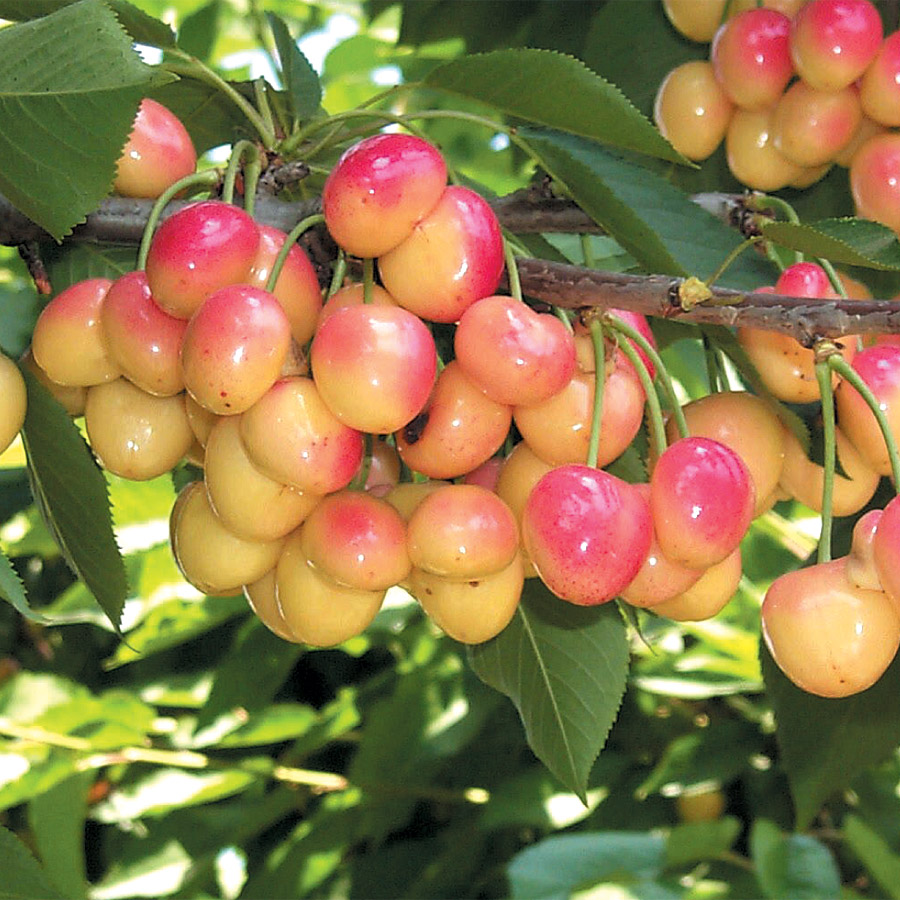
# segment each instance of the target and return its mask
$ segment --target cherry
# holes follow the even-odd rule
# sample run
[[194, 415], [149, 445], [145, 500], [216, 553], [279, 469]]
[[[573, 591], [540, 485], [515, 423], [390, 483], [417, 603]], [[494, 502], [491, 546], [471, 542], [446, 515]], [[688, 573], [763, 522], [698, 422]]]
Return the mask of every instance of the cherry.
[[324, 402], [340, 421], [353, 428], [375, 434], [388, 434], [401, 428], [411, 421], [425, 406], [434, 384], [437, 367], [437, 354], [431, 333], [419, 318], [401, 307], [386, 305], [353, 305], [333, 311], [320, 325], [313, 340], [310, 357], [315, 383]]
[[799, 262], [786, 267], [779, 276], [775, 285], [775, 293], [799, 297], [836, 299], [838, 295], [833, 288], [827, 273], [820, 264], [808, 262]]
[[180, 350], [187, 323], [166, 313], [153, 299], [144, 271], [133, 271], [122, 276], [112, 284], [102, 304], [100, 316], [108, 354], [126, 377], [144, 391], [161, 396], [171, 396], [184, 390], [184, 381], [181, 369]]
[[454, 338], [455, 357], [466, 375], [492, 400], [507, 405], [529, 405], [543, 401], [562, 390], [574, 374], [576, 365], [574, 338], [561, 320], [549, 313], [538, 313], [522, 302], [507, 296], [490, 296], [477, 301], [466, 310], [459, 321]]
[[518, 607], [524, 582], [523, 565], [520, 555], [516, 555], [506, 567], [500, 571], [477, 579], [451, 580], [420, 569], [414, 569], [410, 577], [410, 590], [427, 614], [443, 632], [455, 640], [469, 645], [482, 643], [498, 635], [509, 623]]
[[305, 521], [301, 530], [300, 547], [311, 565], [327, 577], [341, 585], [361, 590], [375, 591], [384, 590], [403, 581], [410, 574], [411, 562], [407, 547], [407, 528], [403, 517], [389, 502], [359, 491], [342, 490], [322, 498]]
[[[890, 460], [885, 442], [875, 417], [859, 393], [847, 381], [841, 381], [834, 393], [839, 425], [868, 467], [881, 475], [891, 475]], [[852, 363], [853, 368], [871, 390], [885, 415], [890, 429], [896, 439], [900, 439], [900, 345], [880, 344], [865, 349], [856, 355]]]
[[[289, 321], [293, 338], [302, 347], [313, 337], [322, 305], [322, 295], [315, 269], [303, 249], [295, 243], [290, 249], [272, 291], [282, 307]], [[267, 225], [259, 225], [259, 245], [248, 275], [248, 283], [261, 289], [265, 289], [275, 261], [287, 237], [283, 231]]]
[[342, 424], [330, 411], [321, 398], [313, 380], [300, 375], [280, 379], [249, 409], [241, 417], [240, 429], [245, 448], [252, 463], [270, 478], [308, 493], [323, 495], [346, 487], [358, 469], [363, 455], [363, 438], [361, 433]]
[[721, 23], [726, 5], [726, 0], [669, 0], [663, 0], [663, 9], [670, 22], [679, 33], [693, 41], [703, 43], [711, 41]]
[[134, 480], [147, 480], [168, 472], [186, 455], [194, 439], [185, 410], [183, 396], [158, 397], [147, 393], [121, 377], [109, 383], [92, 386], [87, 393], [84, 413], [86, 430], [93, 450], [106, 469], [122, 477]]
[[717, 79], [732, 102], [741, 108], [755, 110], [766, 109], [776, 103], [794, 72], [789, 48], [790, 18], [779, 11], [763, 8], [753, 8], [741, 12], [729, 19], [716, 33], [710, 51], [712, 64]]
[[883, 509], [872, 509], [861, 516], [854, 525], [850, 552], [847, 557], [846, 571], [848, 579], [858, 587], [875, 591], [885, 590], [876, 566], [874, 555], [874, 539], [883, 513]]
[[850, 187], [858, 217], [871, 219], [885, 225], [896, 232], [900, 232], [900, 134], [887, 132], [872, 137], [859, 148], [850, 163]]
[[518, 554], [519, 533], [515, 517], [509, 508], [495, 493], [476, 485], [452, 484], [431, 492], [418, 504], [408, 520], [407, 541], [410, 559], [415, 567], [439, 576], [456, 580], [476, 580], [505, 569]]
[[229, 594], [239, 592], [242, 585], [255, 583], [276, 565], [285, 539], [261, 542], [242, 539], [229, 532], [214, 513], [202, 481], [194, 481], [184, 487], [175, 502], [170, 517], [170, 542], [178, 567], [187, 581], [199, 590], [208, 594]]
[[437, 204], [446, 186], [447, 170], [440, 151], [419, 137], [401, 133], [377, 134], [359, 142], [344, 153], [327, 178], [322, 192], [322, 203], [327, 226], [334, 240], [349, 253], [360, 257], [378, 257], [393, 249], [411, 234], [414, 228]]
[[703, 621], [715, 616], [727, 605], [737, 592], [742, 574], [742, 556], [739, 546], [722, 561], [706, 569], [697, 581], [677, 596], [653, 605], [653, 612], [675, 621]]
[[769, 191], [779, 190], [801, 176], [805, 170], [787, 159], [775, 146], [772, 135], [772, 109], [758, 111], [735, 110], [725, 136], [726, 156], [729, 169], [736, 179], [746, 186], [756, 190]]
[[337, 584], [308, 562], [302, 548], [302, 531], [298, 530], [289, 536], [277, 564], [276, 575], [276, 597], [286, 625], [297, 641], [320, 647], [334, 646], [362, 633], [373, 620], [383, 603], [385, 592], [361, 590]]
[[529, 495], [536, 484], [553, 466], [539, 458], [525, 441], [520, 441], [512, 450], [503, 462], [498, 477], [495, 491], [511, 509], [520, 525], [522, 521], [522, 514]]
[[872, 541], [872, 553], [875, 567], [884, 590], [895, 602], [900, 610], [900, 498], [896, 497], [885, 506], [877, 525]]
[[20, 362], [23, 367], [28, 369], [63, 407], [70, 416], [77, 417], [83, 415], [87, 390], [86, 386], [66, 386], [58, 384], [50, 379], [48, 375], [39, 367], [34, 359], [31, 347], [21, 357]]
[[732, 113], [733, 105], [726, 92], [715, 76], [712, 63], [696, 60], [683, 63], [670, 71], [659, 86], [654, 103], [653, 118], [660, 131], [678, 151], [691, 160], [700, 161], [710, 156], [724, 138]]
[[427, 496], [440, 489], [451, 484], [451, 482], [442, 480], [427, 480], [416, 482], [403, 482], [396, 485], [384, 495], [384, 499], [394, 507], [407, 523], [418, 506]]
[[12, 359], [0, 353], [0, 453], [4, 452], [12, 443], [24, 424], [27, 407], [27, 392], [24, 378]]
[[900, 125], [900, 113], [897, 108], [900, 101], [900, 32], [895, 32], [885, 38], [881, 44], [877, 53], [859, 81], [860, 98], [863, 112], [878, 124], [891, 127]]
[[474, 191], [459, 185], [445, 188], [437, 204], [427, 216], [416, 224], [411, 234], [392, 250], [378, 258], [378, 267], [383, 285], [399, 304], [424, 319], [447, 323], [456, 322], [473, 302], [496, 292], [504, 266], [503, 242], [499, 225], [491, 207]]
[[318, 495], [303, 492], [265, 476], [252, 464], [241, 439], [239, 417], [229, 416], [219, 418], [211, 430], [205, 445], [204, 466], [204, 480], [211, 505], [224, 526], [236, 535], [248, 540], [267, 541], [283, 537], [296, 528], [305, 520], [321, 499]]
[[223, 288], [206, 298], [188, 323], [181, 346], [181, 357], [185, 386], [194, 398], [212, 412], [223, 415], [237, 414], [249, 408], [272, 386], [279, 375], [290, 348], [290, 324], [278, 300], [267, 291], [247, 285], [236, 285]]
[[[344, 286], [335, 292], [324, 304], [318, 316], [317, 329], [321, 327], [327, 318], [335, 312], [347, 306], [355, 306], [364, 304], [364, 285], [360, 283], [353, 283]], [[398, 306], [396, 302], [386, 290], [378, 285], [373, 284], [370, 303], [376, 306]]]
[[105, 278], [94, 278], [77, 282], [56, 295], [44, 308], [39, 315], [33, 332], [31, 349], [36, 363], [52, 381], [65, 386], [87, 386], [111, 381], [121, 375], [121, 370], [109, 355], [101, 323], [101, 308], [112, 281]]
[[[364, 487], [365, 490], [373, 492], [382, 497], [391, 488], [397, 485], [400, 479], [401, 471], [401, 463], [399, 455], [394, 447], [383, 440], [373, 440]], [[353, 479], [360, 477], [359, 469]], [[360, 470], [365, 463], [365, 459], [360, 465]]]
[[725, 811], [727, 803], [725, 795], [720, 788], [704, 786], [700, 788], [687, 789], [676, 796], [676, 811], [680, 822], [687, 823], [710, 822], [720, 820]]
[[762, 633], [774, 660], [791, 681], [805, 691], [824, 697], [844, 697], [863, 691], [877, 681], [894, 658], [900, 642], [900, 613], [897, 606], [885, 593], [858, 588], [846, 576], [846, 557], [784, 574], [775, 580], [768, 590], [761, 609]]
[[[656, 343], [654, 335], [646, 316], [631, 310], [612, 308], [608, 310], [608, 314], [628, 325], [637, 332], [656, 350]], [[642, 348], [635, 342], [628, 339], [641, 359], [651, 379], [655, 377], [655, 366]], [[575, 326], [576, 337], [585, 331], [589, 338], [589, 333], [579, 321]], [[585, 371], [595, 371], [595, 364], [593, 364], [593, 352], [591, 352], [592, 364], [584, 368]]]
[[691, 568], [706, 568], [722, 560], [737, 547], [749, 527], [755, 505], [755, 489], [747, 467], [735, 452], [718, 441], [700, 437], [688, 437], [671, 444], [657, 460], [652, 472], [650, 505], [655, 531], [661, 551], [670, 560]]
[[634, 579], [649, 551], [652, 533], [652, 521], [648, 504], [631, 485], [602, 470], [582, 465], [573, 464], [554, 468], [540, 479], [530, 494], [523, 513], [522, 534], [525, 549], [543, 581], [554, 594], [577, 605], [597, 605], [613, 599]]
[[883, 32], [881, 18], [875, 6], [867, 0], [813, 0], [801, 7], [793, 18], [790, 37], [790, 50], [798, 75], [809, 85], [823, 91], [838, 91], [850, 85], [864, 73], [880, 48]]
[[483, 487], [496, 493], [496, 487], [500, 471], [504, 463], [503, 457], [497, 456], [493, 456], [487, 460], [476, 468], [465, 474], [463, 478], [463, 483], [477, 485]]
[[117, 172], [112, 189], [120, 195], [128, 197], [156, 198], [177, 181], [193, 173], [197, 163], [197, 154], [190, 136], [180, 119], [163, 105], [146, 97], [140, 103], [131, 132], [117, 164]]
[[185, 393], [184, 397], [186, 414], [191, 428], [199, 445], [205, 447], [211, 430], [220, 419], [225, 418], [210, 411], [199, 403], [189, 394]]
[[161, 223], [151, 242], [146, 263], [147, 278], [154, 300], [167, 312], [179, 318], [189, 319], [207, 297], [223, 287], [247, 283], [257, 254], [260, 240], [258, 227], [252, 218], [240, 208], [222, 202], [210, 200], [192, 203], [175, 212]]
[[273, 569], [251, 584], [243, 586], [243, 592], [249, 606], [264, 625], [275, 634], [284, 640], [294, 643], [298, 642], [289, 628], [285, 620], [277, 600], [275, 570]]
[[855, 155], [870, 138], [883, 134], [888, 133], [887, 129], [864, 114], [863, 118], [853, 138], [844, 148], [835, 155], [834, 159], [835, 163], [846, 168], [850, 168]]

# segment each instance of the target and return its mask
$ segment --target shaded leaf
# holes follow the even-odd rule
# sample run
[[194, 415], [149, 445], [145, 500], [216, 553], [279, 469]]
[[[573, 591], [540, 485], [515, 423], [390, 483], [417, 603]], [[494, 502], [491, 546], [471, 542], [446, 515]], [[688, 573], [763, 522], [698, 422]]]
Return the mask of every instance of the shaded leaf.
[[85, 242], [49, 246], [42, 254], [54, 293], [57, 294], [79, 281], [92, 278], [107, 278], [113, 281], [136, 268], [137, 258], [137, 248], [133, 245], [97, 244]]
[[777, 900], [788, 897], [798, 900], [837, 900], [841, 895], [840, 876], [834, 859], [826, 846], [811, 836], [797, 834], [784, 835], [775, 824], [765, 819], [758, 819], [753, 824], [750, 836], [750, 850], [759, 883], [765, 897]]
[[0, 549], [0, 597], [10, 603], [19, 613], [32, 621], [43, 623], [47, 621], [44, 616], [32, 609], [28, 602], [24, 585], [9, 560]]
[[125, 569], [113, 531], [106, 482], [82, 436], [65, 411], [31, 373], [23, 368], [28, 394], [27, 414], [22, 433], [35, 498], [67, 561], [76, 575], [83, 580], [114, 626], [118, 628], [127, 593]]
[[886, 841], [860, 818], [854, 815], [847, 815], [843, 822], [843, 834], [846, 844], [856, 855], [886, 893], [893, 900], [900, 900], [900, 857], [892, 851]]
[[742, 825], [740, 820], [729, 815], [717, 820], [683, 823], [672, 829], [666, 841], [666, 866], [677, 867], [712, 859], [729, 850], [734, 844], [740, 834]]
[[0, 899], [5, 900], [33, 900], [38, 897], [54, 900], [62, 900], [63, 895], [54, 888], [44, 872], [19, 839], [9, 830], [0, 825], [0, 857], [3, 861], [3, 880], [0, 886]]
[[769, 222], [762, 225], [763, 235], [784, 247], [801, 252], [810, 257], [821, 257], [837, 264], [857, 266], [881, 270], [900, 271], [900, 244], [894, 231], [883, 225], [869, 220], [854, 218], [833, 218], [810, 223]]
[[539, 579], [528, 579], [518, 611], [507, 629], [490, 641], [469, 648], [470, 665], [483, 681], [508, 696], [516, 706], [524, 726], [530, 748], [562, 783], [586, 802], [587, 778], [615, 719], [625, 690], [629, 652], [624, 623], [612, 603], [596, 607], [580, 607], [555, 598]]
[[274, 37], [281, 66], [282, 83], [286, 93], [291, 111], [298, 120], [308, 119], [321, 113], [322, 88], [317, 73], [295, 42], [283, 20], [269, 11], [267, 18]]
[[894, 701], [900, 688], [900, 656], [896, 659], [879, 681], [867, 690], [847, 698], [829, 699], [807, 694], [788, 680], [773, 661], [765, 645], [761, 642], [761, 662], [768, 695], [774, 708], [777, 728], [776, 734], [796, 811], [796, 826], [800, 829], [807, 827], [825, 801], [850, 783], [864, 769], [889, 757], [900, 742], [900, 711]]
[[180, 49], [202, 61], [209, 62], [218, 35], [218, 31], [223, 11], [223, 0], [211, 0], [184, 18], [178, 30], [177, 42]]
[[423, 81], [426, 85], [485, 103], [507, 114], [535, 123], [590, 138], [621, 148], [676, 162], [687, 162], [631, 103], [617, 87], [592, 71], [578, 59], [556, 52], [531, 48], [517, 48], [500, 50], [458, 58], [433, 69]]
[[142, 62], [113, 12], [98, 0], [81, 0], [43, 18], [0, 29], [0, 54], [5, 62], [0, 73], [0, 189], [18, 209], [59, 240], [100, 203], [110, 189], [115, 173], [115, 165], [130, 130], [140, 101], [154, 82], [167, 80], [158, 71]]

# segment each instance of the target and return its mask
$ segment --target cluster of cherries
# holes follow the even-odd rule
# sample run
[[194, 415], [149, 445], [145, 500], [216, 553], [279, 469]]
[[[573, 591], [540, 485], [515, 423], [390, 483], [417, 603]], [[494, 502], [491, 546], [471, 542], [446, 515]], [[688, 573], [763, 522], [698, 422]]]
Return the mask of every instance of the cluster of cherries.
[[871, 0], [765, 0], [761, 6], [722, 0], [663, 0], [669, 19], [682, 34], [695, 41], [711, 41], [709, 61], [690, 61], [671, 70], [659, 87], [655, 107], [656, 125], [683, 154], [693, 160], [706, 159], [724, 139], [728, 164], [733, 175], [746, 186], [763, 191], [807, 187], [820, 179], [835, 163], [849, 168], [851, 188], [858, 215], [878, 221], [900, 232], [900, 135], [892, 130], [900, 125], [900, 31], [883, 38], [882, 20]]

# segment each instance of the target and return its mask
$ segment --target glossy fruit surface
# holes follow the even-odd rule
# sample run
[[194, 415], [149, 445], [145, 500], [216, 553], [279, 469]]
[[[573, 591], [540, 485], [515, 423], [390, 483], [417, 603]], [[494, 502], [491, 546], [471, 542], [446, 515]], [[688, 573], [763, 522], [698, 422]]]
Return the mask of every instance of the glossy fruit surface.
[[861, 78], [859, 84], [861, 104], [865, 115], [881, 125], [893, 127], [900, 124], [900, 32], [895, 32], [885, 38], [880, 47], [876, 56], [870, 64]]
[[12, 359], [0, 352], [0, 453], [6, 450], [13, 441], [24, 424], [27, 407], [27, 393], [24, 378]]
[[655, 97], [653, 115], [657, 127], [676, 149], [689, 159], [696, 161], [704, 160], [712, 154], [724, 138], [733, 111], [733, 103], [715, 76], [712, 64], [706, 61], [695, 60], [683, 63], [670, 71], [661, 83]]
[[403, 427], [419, 413], [426, 404], [434, 384], [437, 368], [437, 354], [431, 333], [419, 317], [400, 307], [370, 304], [349, 306], [334, 312], [321, 323], [313, 340], [310, 357], [315, 382], [323, 400], [338, 419], [350, 427], [373, 434], [388, 434]]
[[86, 386], [108, 382], [121, 375], [121, 370], [111, 358], [107, 349], [101, 321], [102, 303], [113, 281], [105, 278], [94, 278], [77, 282], [56, 295], [42, 310], [35, 325], [31, 348], [36, 362], [52, 381], [65, 386]]
[[259, 230], [253, 219], [240, 208], [218, 201], [210, 200], [192, 203], [175, 212], [161, 223], [152, 239], [146, 264], [148, 282], [155, 301], [174, 317], [189, 319], [208, 296], [224, 287], [247, 282], [259, 248]]
[[725, 136], [726, 156], [729, 169], [736, 179], [746, 186], [756, 190], [765, 191], [779, 190], [803, 175], [804, 169], [791, 161], [776, 148], [773, 138], [773, 109], [755, 111], [735, 110]]
[[652, 534], [652, 522], [648, 504], [630, 485], [602, 470], [582, 465], [567, 465], [555, 468], [542, 477], [531, 492], [523, 512], [522, 533], [525, 549], [541, 578], [552, 592], [563, 599], [578, 605], [596, 605], [609, 601], [621, 592], [635, 577], [648, 553]]
[[503, 244], [499, 225], [492, 209], [480, 195], [462, 186], [452, 186], [446, 188], [429, 215], [417, 223], [411, 234], [391, 251], [379, 257], [378, 267], [384, 287], [399, 304], [424, 319], [447, 323], [456, 322], [467, 308], [477, 300], [495, 293], [500, 281], [504, 264]]
[[555, 315], [537, 312], [524, 303], [511, 297], [493, 295], [477, 301], [462, 315], [454, 335], [455, 357], [466, 374], [491, 400], [508, 405], [531, 405], [545, 400], [562, 390], [574, 374], [576, 365], [574, 340], [570, 331]]
[[863, 691], [877, 681], [894, 658], [900, 641], [900, 613], [896, 604], [883, 592], [863, 590], [852, 584], [846, 576], [846, 558], [783, 574], [769, 588], [761, 609], [763, 636], [775, 661], [786, 675], [803, 690], [824, 697], [844, 697]]
[[295, 643], [297, 641], [286, 622], [277, 601], [275, 574], [275, 569], [272, 569], [261, 578], [251, 584], [243, 586], [243, 593], [250, 607], [263, 624], [271, 631], [284, 640]]
[[896, 497], [887, 504], [878, 522], [872, 541], [872, 551], [876, 570], [884, 589], [900, 607], [900, 500]]
[[874, 560], [874, 539], [883, 513], [882, 509], [872, 509], [861, 516], [854, 525], [850, 552], [847, 557], [846, 573], [848, 578], [854, 585], [868, 590], [879, 591], [885, 590]]
[[896, 232], [900, 232], [900, 134], [889, 132], [872, 137], [862, 145], [853, 157], [850, 166], [850, 186], [857, 216], [882, 223]]
[[715, 616], [726, 606], [736, 593], [742, 576], [742, 550], [738, 547], [722, 561], [706, 569], [697, 581], [680, 594], [653, 607], [654, 613], [676, 621], [703, 621]]
[[322, 195], [322, 203], [328, 229], [335, 241], [349, 253], [360, 257], [378, 257], [391, 250], [409, 236], [413, 229], [437, 204], [445, 188], [447, 177], [446, 166], [438, 149], [416, 136], [399, 133], [378, 134], [359, 142], [344, 153], [327, 178]]
[[188, 323], [181, 348], [181, 358], [185, 386], [195, 400], [212, 412], [222, 415], [233, 415], [247, 410], [274, 384], [280, 373], [290, 347], [290, 324], [278, 300], [267, 291], [247, 285], [236, 285], [223, 288], [206, 298]]
[[140, 103], [132, 129], [118, 162], [113, 191], [121, 196], [147, 198], [156, 198], [177, 181], [196, 171], [197, 155], [191, 137], [179, 118], [163, 105], [147, 97]]
[[700, 3], [695, 0], [663, 0], [663, 8], [667, 17], [672, 25], [679, 33], [693, 41], [703, 43], [711, 41], [721, 23], [727, 0], [704, 0]]
[[734, 451], [717, 441], [700, 437], [689, 437], [675, 441], [657, 460], [650, 478], [651, 491], [650, 502], [655, 532], [662, 552], [671, 560], [691, 568], [706, 568], [724, 559], [739, 545], [751, 521], [755, 503], [755, 490], [748, 468]]
[[124, 274], [112, 284], [101, 306], [101, 322], [108, 354], [125, 376], [144, 391], [161, 396], [171, 396], [184, 390], [184, 381], [181, 369], [180, 350], [187, 323], [166, 313], [153, 299], [144, 270]]
[[58, 384], [50, 379], [48, 375], [38, 365], [34, 359], [31, 347], [20, 357], [20, 363], [23, 367], [28, 369], [63, 407], [70, 416], [75, 417], [83, 414], [87, 390], [86, 386], [66, 386]]

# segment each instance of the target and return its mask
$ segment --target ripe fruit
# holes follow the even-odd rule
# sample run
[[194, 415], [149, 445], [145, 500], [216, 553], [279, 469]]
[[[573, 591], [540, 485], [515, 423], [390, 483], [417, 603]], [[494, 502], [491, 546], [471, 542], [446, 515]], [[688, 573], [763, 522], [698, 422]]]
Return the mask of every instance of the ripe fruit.
[[880, 47], [877, 54], [866, 70], [859, 82], [860, 98], [863, 111], [868, 117], [881, 125], [893, 127], [900, 125], [900, 32], [895, 32], [885, 38]]
[[184, 381], [181, 369], [180, 350], [187, 323], [166, 313], [153, 299], [144, 271], [133, 271], [122, 276], [112, 284], [102, 304], [100, 316], [108, 354], [129, 380], [146, 392], [161, 396], [170, 396], [184, 391]]
[[414, 228], [437, 204], [445, 188], [447, 177], [446, 165], [438, 150], [427, 142], [415, 136], [401, 133], [378, 134], [359, 142], [344, 153], [329, 175], [323, 188], [322, 202], [327, 226], [334, 240], [350, 254], [363, 257], [378, 257], [390, 251], [408, 237]]
[[697, 161], [704, 160], [712, 154], [724, 138], [732, 113], [733, 105], [722, 85], [716, 78], [711, 63], [697, 60], [683, 63], [670, 71], [660, 85], [655, 98], [653, 116], [657, 127], [676, 149], [689, 159]]
[[385, 305], [353, 305], [335, 311], [320, 324], [312, 343], [310, 358], [315, 383], [323, 400], [338, 419], [350, 427], [374, 434], [388, 434], [403, 427], [419, 413], [425, 405], [433, 387], [437, 368], [437, 356], [434, 341], [429, 330], [419, 318], [401, 307]]
[[680, 594], [670, 599], [657, 604], [653, 608], [654, 613], [676, 621], [701, 621], [714, 617], [726, 606], [736, 593], [742, 576], [742, 556], [740, 546], [722, 561], [708, 568], [695, 583]]
[[783, 188], [802, 175], [803, 169], [787, 159], [775, 146], [772, 135], [772, 109], [757, 111], [738, 110], [734, 112], [726, 133], [726, 157], [729, 169], [736, 179], [748, 187], [762, 191], [771, 191]]
[[290, 324], [278, 300], [267, 291], [247, 285], [236, 285], [223, 288], [206, 298], [188, 323], [182, 343], [181, 356], [185, 386], [195, 400], [212, 412], [222, 415], [238, 414], [249, 408], [273, 385], [280, 373], [290, 347]]
[[872, 509], [861, 516], [854, 525], [851, 548], [847, 558], [846, 574], [849, 580], [857, 586], [868, 590], [883, 591], [884, 587], [875, 565], [873, 542], [883, 513], [882, 509]]
[[777, 101], [794, 72], [788, 44], [791, 21], [786, 15], [775, 10], [760, 8], [753, 8], [741, 12], [729, 19], [716, 33], [710, 51], [711, 59], [716, 78], [731, 101], [741, 108], [755, 110], [766, 109]]
[[686, 823], [711, 822], [721, 818], [726, 808], [726, 797], [720, 788], [701, 785], [694, 789], [688, 789], [679, 794], [676, 799], [676, 811], [680, 821]]
[[111, 381], [121, 375], [121, 370], [109, 356], [101, 323], [101, 310], [104, 299], [112, 284], [108, 278], [93, 278], [75, 283], [54, 297], [40, 313], [32, 337], [32, 353], [37, 364], [53, 382], [66, 386], [87, 386]]
[[495, 293], [501, 278], [504, 262], [503, 244], [499, 224], [490, 206], [475, 192], [460, 186], [446, 187], [436, 205], [427, 216], [416, 224], [411, 234], [391, 251], [379, 257], [378, 266], [383, 285], [399, 304], [424, 319], [447, 323], [456, 322], [467, 308], [477, 300]]
[[117, 173], [113, 185], [114, 192], [127, 197], [155, 198], [180, 179], [193, 173], [196, 168], [197, 154], [190, 136], [180, 119], [164, 106], [149, 98], [144, 98], [139, 106], [131, 132], [117, 164]]
[[189, 319], [208, 296], [221, 288], [247, 282], [259, 248], [259, 231], [253, 219], [241, 209], [226, 203], [211, 200], [190, 203], [162, 222], [152, 239], [146, 263], [147, 278], [154, 299], [162, 308], [175, 317]]
[[785, 674], [802, 689], [822, 697], [845, 697], [862, 691], [874, 684], [892, 661], [900, 643], [900, 613], [897, 605], [883, 592], [862, 589], [851, 583], [846, 575], [846, 557], [782, 575], [773, 582], [766, 595], [761, 610], [763, 636], [775, 661]]
[[658, 458], [652, 472], [650, 502], [654, 527], [661, 551], [672, 561], [691, 568], [706, 568], [721, 561], [737, 547], [749, 527], [755, 503], [755, 489], [747, 467], [735, 452], [717, 441], [699, 437], [688, 437], [675, 442]]
[[87, 388], [83, 386], [68, 386], [60, 385], [50, 379], [35, 361], [30, 347], [20, 358], [21, 365], [29, 370], [41, 383], [70, 416], [75, 417], [83, 414]]
[[11, 444], [24, 424], [27, 407], [27, 393], [24, 378], [15, 363], [8, 357], [0, 352], [0, 453], [4, 452]]
[[634, 579], [649, 550], [652, 532], [652, 521], [648, 504], [632, 486], [602, 470], [582, 465], [567, 465], [553, 469], [540, 479], [530, 494], [523, 513], [522, 532], [525, 549], [541, 578], [552, 592], [563, 599], [578, 605], [597, 605], [613, 599]]
[[900, 232], [900, 134], [889, 132], [873, 136], [861, 146], [853, 157], [850, 166], [850, 186], [857, 215], [882, 223], [896, 232]]
[[667, 17], [675, 29], [684, 36], [695, 42], [705, 43], [711, 41], [721, 23], [726, 4], [726, 0], [669, 0], [663, 0], [663, 8]]
[[895, 497], [884, 509], [872, 540], [872, 552], [876, 570], [884, 590], [900, 606], [900, 498]]
[[185, 410], [183, 396], [158, 397], [147, 393], [125, 379], [120, 378], [106, 384], [96, 385], [88, 389], [85, 405], [85, 424], [92, 449], [106, 469], [121, 477], [136, 480], [146, 480], [167, 473], [186, 455], [194, 439]]
[[275, 579], [275, 569], [272, 569], [254, 583], [243, 586], [243, 592], [248, 604], [263, 624], [271, 631], [279, 637], [287, 641], [297, 643], [296, 639], [288, 627], [277, 601]]
[[797, 72], [804, 81], [817, 89], [825, 91], [838, 91], [851, 84], [864, 73], [880, 47], [883, 33], [881, 19], [875, 6], [867, 0], [813, 0], [801, 7], [793, 19], [791, 27], [790, 50]]

